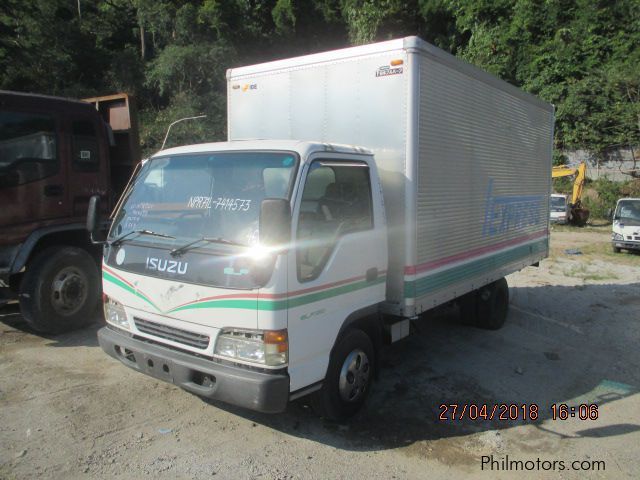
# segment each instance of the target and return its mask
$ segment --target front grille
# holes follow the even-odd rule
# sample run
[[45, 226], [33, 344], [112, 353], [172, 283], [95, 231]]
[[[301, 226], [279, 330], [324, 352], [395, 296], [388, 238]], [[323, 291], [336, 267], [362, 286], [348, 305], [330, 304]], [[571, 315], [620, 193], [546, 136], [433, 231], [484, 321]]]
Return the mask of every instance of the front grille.
[[192, 347], [201, 349], [205, 349], [209, 346], [210, 337], [207, 335], [196, 333], [185, 330], [156, 323], [136, 317], [134, 317], [135, 327], [141, 332]]

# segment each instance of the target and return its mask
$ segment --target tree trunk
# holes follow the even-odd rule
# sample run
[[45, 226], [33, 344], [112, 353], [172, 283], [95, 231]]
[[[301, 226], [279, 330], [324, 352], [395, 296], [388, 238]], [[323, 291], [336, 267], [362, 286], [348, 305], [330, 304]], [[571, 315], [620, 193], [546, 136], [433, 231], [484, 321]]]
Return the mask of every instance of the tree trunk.
[[145, 60], [146, 56], [145, 30], [143, 24], [141, 24], [139, 28], [140, 32], [140, 40], [141, 56], [142, 60]]

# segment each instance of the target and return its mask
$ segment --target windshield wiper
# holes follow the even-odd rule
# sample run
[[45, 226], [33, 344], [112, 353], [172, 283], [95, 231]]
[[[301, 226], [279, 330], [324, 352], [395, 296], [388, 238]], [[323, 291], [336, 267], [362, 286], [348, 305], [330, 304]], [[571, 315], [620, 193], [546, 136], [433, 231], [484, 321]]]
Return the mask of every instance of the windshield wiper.
[[215, 243], [231, 245], [240, 246], [246, 247], [247, 245], [230, 240], [220, 237], [201, 237], [186, 244], [175, 248], [170, 251], [171, 256], [178, 256], [185, 252], [195, 245], [203, 242], [210, 243]]
[[140, 229], [136, 230], [133, 230], [122, 235], [111, 242], [111, 246], [117, 246], [122, 243], [125, 239], [134, 234], [142, 235], [146, 235], [159, 237], [166, 238], [175, 239], [175, 237], [166, 234], [160, 233], [145, 229]]

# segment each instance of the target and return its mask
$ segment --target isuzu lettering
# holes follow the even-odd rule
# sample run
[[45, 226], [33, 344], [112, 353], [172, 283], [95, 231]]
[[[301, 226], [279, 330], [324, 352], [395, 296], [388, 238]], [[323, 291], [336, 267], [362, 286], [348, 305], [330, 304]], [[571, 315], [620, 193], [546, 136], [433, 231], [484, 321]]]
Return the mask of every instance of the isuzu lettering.
[[[98, 332], [103, 350], [128, 366], [202, 396], [265, 412], [282, 412], [290, 400], [310, 394], [312, 404], [322, 416], [340, 419], [356, 413], [367, 397], [379, 363], [381, 345], [407, 336], [420, 313], [449, 302], [457, 302], [466, 323], [490, 329], [500, 328], [506, 317], [509, 297], [505, 275], [541, 261], [548, 253], [553, 107], [415, 37], [228, 70], [228, 142], [184, 146], [161, 151], [145, 162], [114, 213], [104, 249], [103, 280], [106, 326]], [[88, 225], [99, 238], [96, 219], [91, 211]]]

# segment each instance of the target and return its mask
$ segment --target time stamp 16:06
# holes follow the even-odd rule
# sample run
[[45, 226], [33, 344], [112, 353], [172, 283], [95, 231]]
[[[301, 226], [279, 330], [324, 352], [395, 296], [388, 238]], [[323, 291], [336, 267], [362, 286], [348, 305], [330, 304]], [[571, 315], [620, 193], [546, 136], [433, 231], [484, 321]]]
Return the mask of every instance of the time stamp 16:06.
[[598, 404], [580, 404], [575, 406], [566, 404], [552, 404], [547, 411], [549, 415], [545, 415], [537, 403], [523, 404], [510, 403], [494, 404], [454, 403], [446, 404], [439, 404], [439, 420], [444, 421], [469, 420], [475, 421], [486, 420], [513, 421], [519, 420], [528, 421], [537, 421], [541, 415], [552, 420], [567, 420], [573, 418], [581, 420], [596, 420], [598, 416]]

